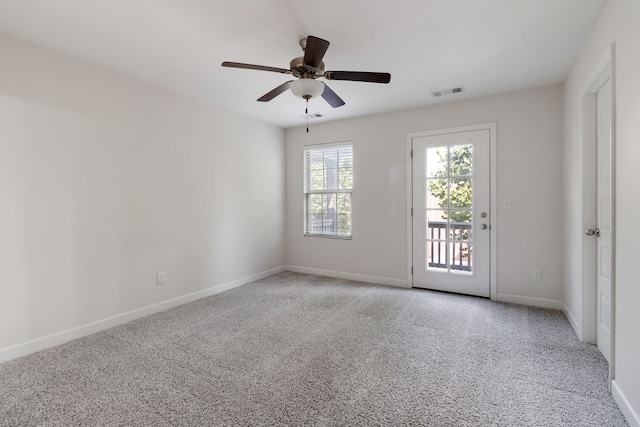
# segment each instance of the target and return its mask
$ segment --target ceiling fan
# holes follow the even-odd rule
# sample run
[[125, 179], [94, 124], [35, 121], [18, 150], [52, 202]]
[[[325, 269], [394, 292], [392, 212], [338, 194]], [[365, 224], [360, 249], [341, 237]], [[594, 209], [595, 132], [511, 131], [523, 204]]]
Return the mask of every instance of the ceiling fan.
[[330, 42], [314, 36], [309, 36], [299, 41], [305, 56], [294, 58], [290, 63], [289, 69], [224, 61], [222, 67], [228, 67], [267, 71], [293, 75], [298, 80], [289, 80], [261, 97], [256, 101], [267, 102], [289, 89], [296, 96], [306, 100], [320, 96], [334, 108], [342, 106], [346, 103], [323, 82], [316, 80], [321, 77], [327, 80], [341, 80], [380, 83], [390, 83], [390, 73], [347, 71], [325, 71], [325, 65], [322, 60], [329, 46]]

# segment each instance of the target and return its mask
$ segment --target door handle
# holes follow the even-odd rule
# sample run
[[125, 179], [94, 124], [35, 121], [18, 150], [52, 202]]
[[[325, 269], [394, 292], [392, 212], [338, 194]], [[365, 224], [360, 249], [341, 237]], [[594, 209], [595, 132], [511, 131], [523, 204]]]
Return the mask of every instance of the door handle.
[[599, 228], [594, 228], [596, 229], [587, 229], [584, 233], [588, 236], [593, 236], [598, 237], [600, 236], [600, 232]]

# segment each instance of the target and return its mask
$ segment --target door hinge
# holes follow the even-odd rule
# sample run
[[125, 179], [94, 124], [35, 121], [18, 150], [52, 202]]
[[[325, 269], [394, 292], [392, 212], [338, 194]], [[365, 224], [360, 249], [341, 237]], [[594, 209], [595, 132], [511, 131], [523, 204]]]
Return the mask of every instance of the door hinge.
[[413, 217], [413, 208], [411, 208], [411, 217]]
[[412, 265], [411, 270], [411, 275], [415, 274], [414, 273], [414, 269]]
[[413, 158], [413, 149], [411, 149], [410, 153], [410, 157]]

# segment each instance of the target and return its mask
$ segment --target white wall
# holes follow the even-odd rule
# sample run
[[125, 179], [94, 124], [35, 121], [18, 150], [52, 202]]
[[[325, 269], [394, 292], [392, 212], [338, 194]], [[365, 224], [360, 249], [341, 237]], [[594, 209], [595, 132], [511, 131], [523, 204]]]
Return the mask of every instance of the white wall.
[[640, 425], [640, 363], [640, 335], [639, 331], [640, 319], [640, 290], [637, 267], [640, 256], [640, 229], [637, 225], [640, 208], [640, 188], [638, 174], [640, 166], [640, 54], [640, 27], [637, 22], [640, 17], [640, 3], [636, 0], [610, 0], [607, 4], [585, 43], [577, 60], [566, 82], [565, 91], [565, 129], [564, 152], [565, 186], [565, 254], [566, 260], [564, 293], [566, 307], [576, 321], [578, 329], [582, 328], [582, 224], [575, 220], [581, 217], [579, 169], [580, 145], [579, 135], [581, 91], [591, 73], [595, 69], [611, 42], [615, 42], [616, 116], [615, 128], [617, 149], [616, 158], [617, 211], [616, 254], [616, 304], [614, 367], [614, 396], [633, 425]]
[[[323, 124], [312, 124], [308, 135], [303, 127], [286, 130], [287, 198], [287, 224], [286, 231], [287, 265], [301, 271], [337, 272], [347, 277], [358, 277], [401, 286], [407, 284], [407, 166], [406, 138], [408, 133], [426, 130], [497, 121], [497, 174], [498, 294], [524, 297], [531, 304], [545, 303], [549, 301], [535, 301], [530, 298], [550, 299], [553, 306], [562, 299], [562, 131], [563, 115], [562, 102], [563, 88], [561, 84], [528, 90], [443, 104], [434, 106]], [[304, 145], [339, 141], [354, 140], [353, 241], [303, 237], [303, 190], [302, 151]], [[543, 280], [539, 282], [531, 280], [534, 266], [543, 269]], [[503, 209], [501, 200], [511, 198], [512, 209]], [[326, 249], [326, 258], [320, 258], [320, 249]]]
[[[284, 266], [284, 134], [282, 130], [217, 108], [8, 37], [0, 36], [0, 277], [0, 353], [7, 348], [86, 325], [93, 322], [231, 282], [237, 284], [247, 277]], [[155, 284], [157, 271], [167, 273], [167, 284], [159, 286]]]

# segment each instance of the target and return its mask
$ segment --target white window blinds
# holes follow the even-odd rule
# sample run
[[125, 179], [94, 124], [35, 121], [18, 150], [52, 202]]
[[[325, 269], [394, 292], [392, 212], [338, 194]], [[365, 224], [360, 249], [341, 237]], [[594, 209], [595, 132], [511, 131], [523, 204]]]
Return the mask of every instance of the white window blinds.
[[317, 145], [304, 147], [304, 234], [310, 236], [321, 236], [343, 238], [351, 238], [351, 203], [353, 187], [353, 142], [344, 142], [342, 143]]

